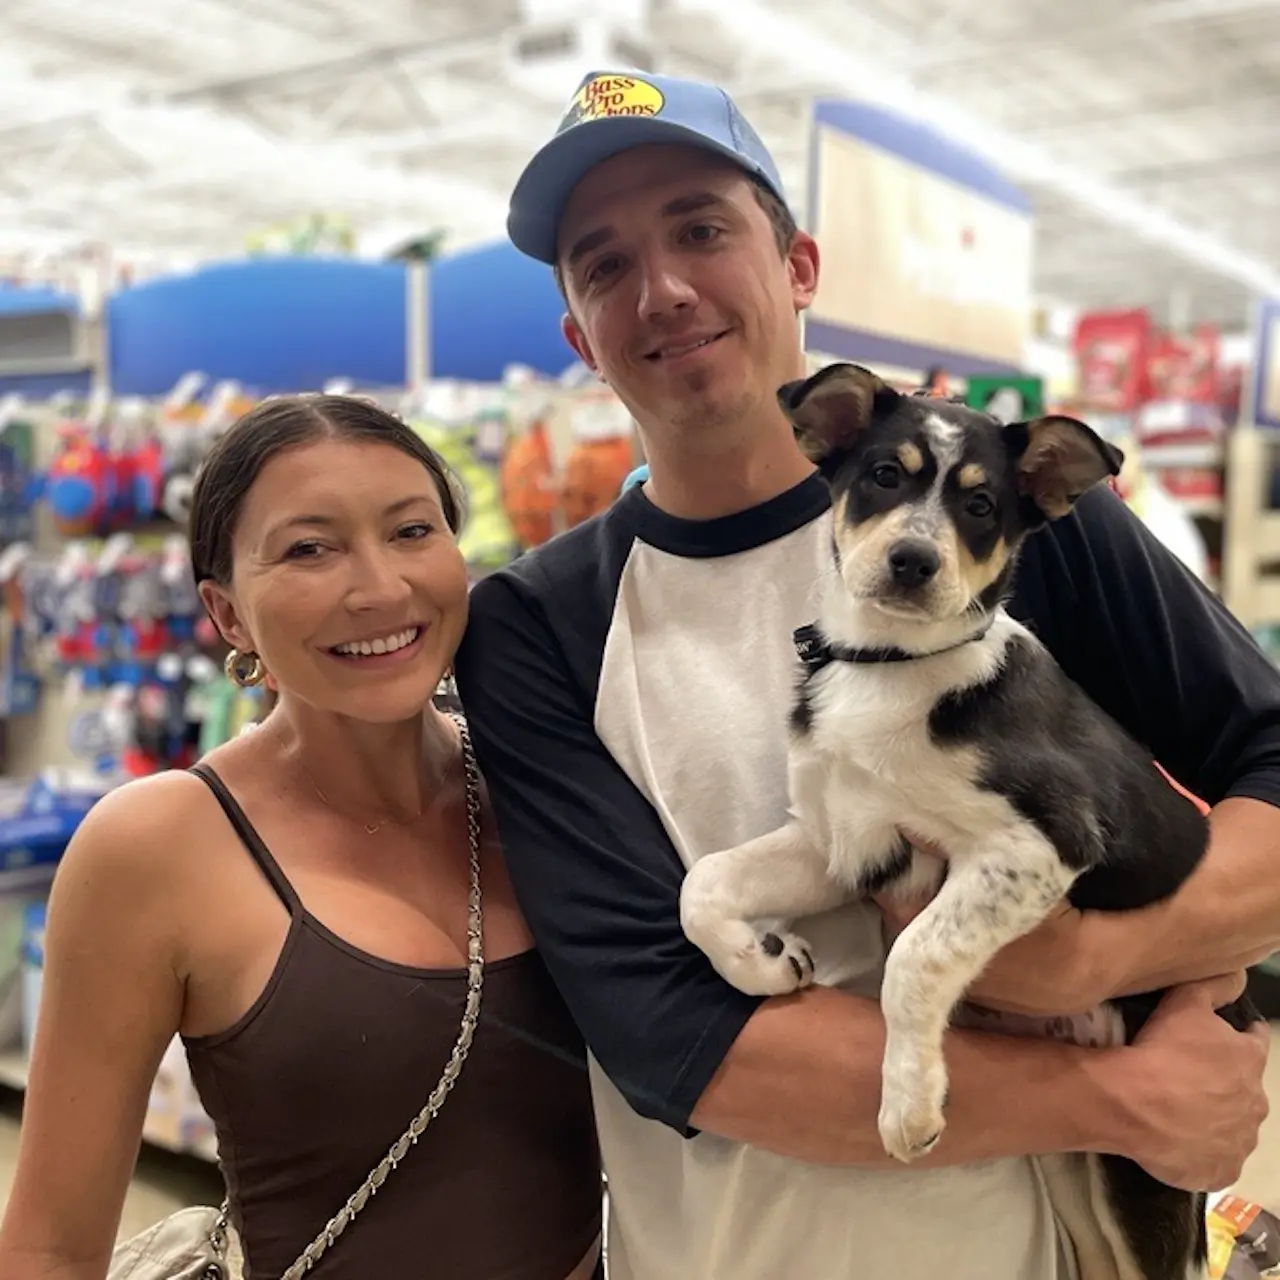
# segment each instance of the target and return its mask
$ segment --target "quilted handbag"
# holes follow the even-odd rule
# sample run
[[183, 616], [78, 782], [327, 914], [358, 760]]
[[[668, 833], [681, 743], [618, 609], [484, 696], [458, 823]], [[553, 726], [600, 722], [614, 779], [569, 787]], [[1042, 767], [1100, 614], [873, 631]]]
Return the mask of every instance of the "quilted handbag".
[[220, 1209], [201, 1206], [182, 1209], [117, 1246], [110, 1263], [106, 1280], [241, 1280], [242, 1273], [235, 1244], [227, 1224], [226, 1205]]

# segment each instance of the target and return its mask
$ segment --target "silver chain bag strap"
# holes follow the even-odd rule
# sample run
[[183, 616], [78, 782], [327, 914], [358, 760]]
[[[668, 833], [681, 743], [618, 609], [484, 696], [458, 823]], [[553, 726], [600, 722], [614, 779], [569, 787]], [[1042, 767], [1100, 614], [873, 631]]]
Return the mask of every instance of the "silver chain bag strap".
[[[467, 995], [459, 1033], [444, 1071], [422, 1110], [361, 1185], [279, 1280], [299, 1280], [315, 1266], [414, 1146], [440, 1110], [458, 1078], [471, 1047], [479, 1017], [483, 984], [483, 943], [480, 872], [480, 779], [466, 721], [455, 715], [460, 734], [466, 782], [469, 856], [468, 965]], [[229, 1206], [225, 1200], [219, 1209], [196, 1207], [182, 1210], [115, 1248], [106, 1280], [237, 1280], [241, 1272], [229, 1221]]]

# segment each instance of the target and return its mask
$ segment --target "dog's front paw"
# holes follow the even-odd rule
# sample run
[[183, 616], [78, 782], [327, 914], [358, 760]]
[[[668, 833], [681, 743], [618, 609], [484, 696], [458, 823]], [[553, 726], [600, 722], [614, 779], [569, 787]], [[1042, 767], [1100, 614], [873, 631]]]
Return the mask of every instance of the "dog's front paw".
[[804, 941], [793, 934], [770, 931], [761, 933], [749, 925], [740, 923], [734, 930], [733, 945], [715, 958], [716, 966], [727, 981], [746, 994], [768, 996], [791, 994], [813, 982], [814, 964], [811, 952]]
[[923, 1064], [918, 1057], [894, 1051], [892, 1045], [886, 1053], [882, 1084], [882, 1097], [879, 1115], [879, 1132], [887, 1154], [907, 1164], [928, 1154], [938, 1142], [946, 1126], [944, 1113], [947, 1099], [947, 1079], [944, 1066]]

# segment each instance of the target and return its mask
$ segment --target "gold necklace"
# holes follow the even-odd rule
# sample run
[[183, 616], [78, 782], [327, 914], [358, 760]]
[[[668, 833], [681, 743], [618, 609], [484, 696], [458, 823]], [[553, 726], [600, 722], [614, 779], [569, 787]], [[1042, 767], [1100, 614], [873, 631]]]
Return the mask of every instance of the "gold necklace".
[[[422, 810], [409, 819], [384, 818], [381, 822], [371, 824], [358, 819], [347, 818], [351, 821], [360, 821], [365, 832], [370, 835], [375, 834], [389, 823], [406, 827], [419, 820], [422, 816]], [[348, 815], [344, 814], [330, 802], [300, 760], [299, 764], [316, 794], [327, 807], [339, 816], [346, 818]]]
[[[316, 782], [303, 761], [299, 758], [296, 762], [321, 802], [337, 815], [351, 821], [359, 821], [365, 832], [370, 835], [375, 834], [388, 824], [392, 824], [403, 827], [408, 827], [423, 818], [425, 807], [408, 819], [384, 818], [379, 823], [371, 824], [360, 819], [350, 818], [331, 802]], [[440, 788], [441, 792], [453, 769], [454, 760], [451, 758], [449, 765], [441, 779]], [[283, 746], [287, 747], [281, 728], [277, 734]]]

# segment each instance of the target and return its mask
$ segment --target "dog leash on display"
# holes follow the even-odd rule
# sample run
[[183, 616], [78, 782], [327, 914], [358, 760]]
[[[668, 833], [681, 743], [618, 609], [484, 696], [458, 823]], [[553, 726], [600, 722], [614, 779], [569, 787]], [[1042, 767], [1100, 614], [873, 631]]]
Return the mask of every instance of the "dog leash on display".
[[915, 653], [893, 646], [866, 648], [845, 645], [828, 639], [816, 622], [799, 627], [793, 634], [793, 642], [806, 674], [811, 676], [834, 661], [864, 664], [896, 663], [926, 659], [961, 648], [984, 637], [992, 625], [992, 619], [979, 631], [943, 648], [923, 653]]

